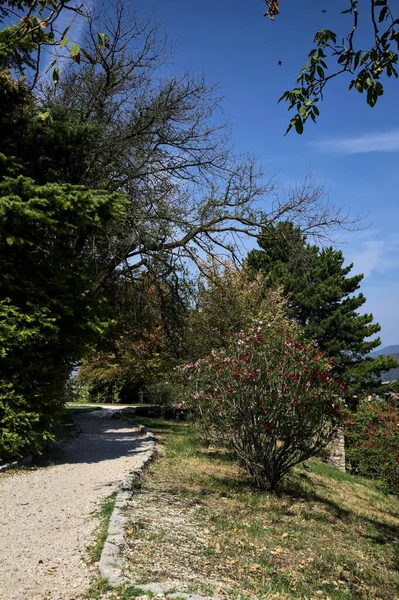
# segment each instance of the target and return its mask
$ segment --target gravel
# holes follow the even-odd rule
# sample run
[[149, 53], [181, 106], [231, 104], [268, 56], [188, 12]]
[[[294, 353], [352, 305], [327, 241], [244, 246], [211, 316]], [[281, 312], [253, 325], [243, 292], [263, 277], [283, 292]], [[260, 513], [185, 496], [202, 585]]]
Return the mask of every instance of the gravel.
[[112, 409], [101, 410], [76, 415], [75, 419], [82, 432], [80, 436], [63, 443], [61, 457], [56, 465], [43, 468], [0, 474], [0, 600], [78, 600], [88, 589], [97, 566], [87, 564], [86, 549], [92, 538], [96, 522], [93, 516], [100, 500], [115, 491], [122, 479], [140, 463], [140, 455], [145, 449], [145, 439], [138, 429], [126, 422], [112, 418]]

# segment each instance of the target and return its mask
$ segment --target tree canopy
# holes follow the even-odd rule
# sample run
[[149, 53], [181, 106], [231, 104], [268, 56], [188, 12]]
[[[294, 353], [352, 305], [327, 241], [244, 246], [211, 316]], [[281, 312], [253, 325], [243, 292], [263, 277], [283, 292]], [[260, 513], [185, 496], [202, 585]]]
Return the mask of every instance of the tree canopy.
[[350, 395], [356, 395], [360, 391], [380, 384], [380, 374], [396, 365], [390, 357], [379, 357], [375, 360], [369, 356], [370, 352], [381, 344], [380, 339], [373, 336], [382, 329], [374, 320], [372, 314], [361, 314], [359, 310], [367, 300], [362, 293], [355, 294], [359, 288], [364, 275], [349, 276], [353, 264], [346, 265], [342, 252], [331, 247], [323, 248], [308, 243], [306, 237], [291, 222], [280, 222], [277, 226], [271, 225], [263, 229], [258, 241], [260, 249], [251, 251], [247, 260], [248, 266], [256, 272], [261, 271], [266, 286], [282, 285], [289, 296], [289, 308], [291, 317], [304, 328], [308, 336], [315, 339], [319, 347], [334, 359], [335, 373], [344, 379]]
[[[120, 282], [133, 286], [131, 297], [134, 304], [142, 282], [155, 282], [154, 307], [160, 311], [157, 293], [168, 290], [175, 275], [200, 267], [204, 257], [224, 253], [235, 258], [243, 236], [257, 236], [261, 227], [285, 217], [295, 221], [304, 230], [322, 234], [331, 226], [339, 226], [346, 217], [325, 202], [321, 189], [304, 186], [282, 198], [263, 175], [252, 157], [235, 155], [226, 129], [218, 123], [214, 115], [220, 101], [213, 87], [187, 73], [164, 76], [161, 72], [167, 49], [152, 20], [142, 20], [126, 5], [117, 1], [110, 14], [85, 14], [66, 0], [28, 2], [11, 0], [2, 4], [2, 28], [0, 32], [0, 264], [3, 277], [0, 286], [3, 349], [1, 357], [0, 457], [37, 450], [50, 434], [69, 374], [97, 342], [97, 337], [116, 311], [112, 289]], [[68, 30], [58, 31], [58, 17], [77, 13], [86, 20], [86, 37], [78, 48], [67, 36]], [[62, 70], [56, 71], [57, 58], [48, 75], [40, 71], [40, 58], [48, 46], [59, 51], [68, 48]], [[138, 335], [146, 320], [132, 324], [131, 330]], [[150, 344], [143, 342], [143, 356], [151, 357]], [[13, 333], [17, 327], [21, 330], [14, 341]], [[125, 351], [127, 362], [134, 356]]]

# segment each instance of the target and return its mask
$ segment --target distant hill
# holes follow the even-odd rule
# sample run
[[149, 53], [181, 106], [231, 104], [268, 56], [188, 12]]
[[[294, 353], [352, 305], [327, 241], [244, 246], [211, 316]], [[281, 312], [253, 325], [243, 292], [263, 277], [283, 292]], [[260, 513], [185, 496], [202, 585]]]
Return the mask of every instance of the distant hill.
[[[399, 345], [391, 345], [372, 352], [371, 355], [374, 359], [375, 358], [382, 354], [386, 356], [388, 355], [392, 356], [395, 360], [399, 362]], [[399, 367], [386, 372], [381, 374], [381, 380], [384, 382], [396, 381], [399, 380]]]
[[390, 355], [392, 356], [396, 354], [399, 354], [399, 345], [389, 345], [391, 346], [384, 347], [381, 349], [376, 350], [371, 353], [371, 356], [376, 357], [382, 354], [385, 355]]

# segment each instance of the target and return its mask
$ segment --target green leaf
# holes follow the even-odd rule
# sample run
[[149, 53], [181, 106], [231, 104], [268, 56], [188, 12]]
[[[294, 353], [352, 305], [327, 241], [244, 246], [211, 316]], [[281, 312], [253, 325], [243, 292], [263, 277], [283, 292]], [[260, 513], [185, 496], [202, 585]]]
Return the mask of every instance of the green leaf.
[[305, 107], [303, 106], [302, 105], [299, 109], [299, 112], [301, 116], [305, 119], [307, 118], [308, 114], [308, 113]]
[[80, 46], [78, 45], [79, 44], [73, 43], [70, 50], [70, 54], [71, 58], [74, 58], [75, 56], [79, 55], [80, 51]]
[[104, 47], [109, 48], [109, 37], [104, 33], [100, 33], [99, 31], [98, 36], [98, 43], [99, 47]]
[[64, 38], [68, 32], [72, 24], [72, 21], [65, 29], [62, 34], [61, 37], [61, 39], [65, 39]]
[[74, 43], [73, 43], [70, 50], [70, 56], [76, 63], [80, 64], [80, 47], [78, 44]]
[[364, 52], [364, 53], [361, 59], [360, 64], [364, 64], [369, 58], [370, 54], [370, 52]]
[[61, 42], [60, 45], [61, 48], [65, 47], [69, 42], [70, 41], [68, 37], [64, 37]]
[[278, 103], [279, 103], [283, 100], [287, 100], [288, 102], [289, 98], [291, 92], [289, 91], [285, 91], [287, 92], [284, 92], [282, 96], [279, 98]]
[[377, 81], [374, 81], [367, 91], [367, 102], [369, 106], [374, 107], [377, 101], [379, 96], [383, 95], [383, 87], [381, 83]]
[[57, 85], [59, 81], [59, 68], [57, 67], [55, 67], [52, 74], [53, 81], [55, 85]]
[[293, 120], [294, 121], [293, 125], [295, 126], [296, 131], [300, 136], [303, 132], [303, 122], [301, 117], [299, 116], [301, 115], [296, 115]]
[[57, 60], [58, 59], [54, 59], [47, 68], [46, 71], [46, 73], [50, 71], [52, 67], [56, 64]]
[[388, 7], [386, 6], [384, 6], [381, 11], [379, 17], [379, 23], [380, 23], [387, 17], [388, 13]]

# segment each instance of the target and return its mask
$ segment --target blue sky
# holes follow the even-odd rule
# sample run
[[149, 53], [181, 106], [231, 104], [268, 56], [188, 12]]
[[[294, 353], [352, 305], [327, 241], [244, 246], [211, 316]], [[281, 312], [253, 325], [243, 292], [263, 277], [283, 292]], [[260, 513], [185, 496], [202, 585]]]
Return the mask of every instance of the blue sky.
[[[342, 0], [281, 0], [281, 14], [272, 22], [262, 16], [266, 9], [263, 0], [230, 0], [190, 2], [186, 0], [140, 0], [134, 5], [144, 14], [154, 13], [176, 49], [168, 69], [204, 74], [208, 83], [217, 83], [223, 98], [223, 118], [231, 124], [233, 140], [239, 152], [251, 152], [259, 158], [268, 177], [274, 176], [287, 184], [302, 181], [307, 172], [312, 171], [317, 183], [324, 185], [332, 202], [355, 215], [365, 215], [360, 232], [338, 232], [334, 236], [349, 262], [354, 262], [353, 274], [361, 272], [365, 275], [361, 288], [367, 299], [365, 310], [372, 313], [382, 327], [382, 345], [399, 344], [399, 325], [397, 301], [399, 294], [399, 134], [399, 80], [386, 81], [384, 95], [373, 109], [366, 105], [364, 95], [347, 91], [348, 79], [339, 77], [326, 90], [326, 100], [320, 105], [321, 115], [317, 124], [309, 123], [301, 137], [293, 132], [283, 137], [290, 117], [285, 105], [276, 103], [281, 94], [294, 86], [297, 74], [305, 62], [316, 30], [326, 27], [344, 35], [349, 29], [351, 21], [340, 13], [349, 3]], [[370, 32], [365, 29], [358, 39], [360, 48], [373, 44]], [[367, 9], [368, 1], [359, 4]]]
[[[293, 132], [283, 137], [289, 118], [285, 106], [276, 102], [284, 91], [293, 87], [298, 71], [306, 61], [307, 53], [312, 47], [314, 32], [325, 27], [344, 34], [349, 21], [339, 13], [348, 2], [311, 0], [281, 0], [281, 13], [273, 22], [263, 17], [265, 5], [262, 0], [236, 0], [189, 2], [185, 0], [151, 0], [137, 4], [146, 12], [152, 9], [175, 46], [175, 52], [171, 66], [179, 71], [188, 70], [204, 74], [208, 82], [217, 83], [224, 98], [223, 107], [224, 117], [231, 123], [234, 142], [239, 151], [251, 151], [261, 160], [266, 173], [288, 183], [302, 180], [311, 169], [317, 182], [324, 185], [332, 202], [356, 214], [365, 215], [362, 232], [336, 232], [335, 237], [349, 262], [354, 262], [353, 273], [363, 272], [365, 276], [361, 288], [367, 299], [365, 307], [382, 326], [381, 338], [384, 345], [399, 343], [398, 299], [399, 295], [399, 137], [399, 82], [395, 80], [386, 82], [384, 95], [373, 109], [366, 105], [364, 97], [356, 92], [347, 92], [348, 79], [339, 78], [327, 88], [325, 100], [320, 107], [321, 115], [317, 124], [310, 123], [301, 137]], [[365, 46], [373, 40], [364, 29], [358, 45]]]

